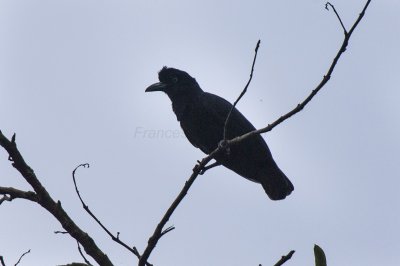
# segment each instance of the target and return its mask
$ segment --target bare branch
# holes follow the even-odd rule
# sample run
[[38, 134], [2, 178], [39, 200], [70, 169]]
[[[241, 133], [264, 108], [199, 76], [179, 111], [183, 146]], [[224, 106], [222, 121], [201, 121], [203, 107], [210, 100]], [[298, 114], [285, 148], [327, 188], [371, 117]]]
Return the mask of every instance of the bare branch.
[[30, 248], [28, 251], [22, 254], [17, 262], [14, 266], [16, 266], [20, 263], [22, 258], [27, 254], [31, 252]]
[[200, 175], [203, 175], [206, 171], [210, 169], [218, 166], [222, 164], [219, 162], [213, 162], [215, 163], [211, 163], [211, 164], [206, 166], [201, 170]]
[[87, 254], [89, 254], [99, 265], [106, 266], [111, 266], [113, 265], [107, 256], [99, 249], [94, 241], [86, 232], [82, 231], [68, 215], [62, 207], [60, 201], [56, 202], [52, 198], [36, 176], [33, 170], [28, 166], [17, 148], [15, 140], [15, 133], [12, 138], [11, 141], [6, 138], [0, 130], [0, 145], [7, 151], [12, 162], [13, 167], [17, 169], [28, 183], [29, 183], [35, 192], [37, 197], [37, 203], [39, 204], [55, 217], [61, 224], [64, 229], [83, 246]]
[[253, 76], [254, 68], [257, 56], [258, 50], [260, 45], [260, 41], [259, 39], [256, 45], [255, 52], [255, 53], [252, 65], [249, 79], [243, 90], [237, 99], [232, 106], [228, 114], [224, 124], [223, 136], [223, 140], [226, 140], [227, 136], [226, 137], [227, 126], [229, 122], [233, 109], [235, 108], [237, 104], [247, 91], [247, 89], [251, 82]]
[[211, 161], [220, 150], [222, 148], [218, 148], [209, 155], [201, 160], [193, 169], [193, 172], [189, 179], [186, 181], [184, 186], [181, 191], [166, 212], [154, 231], [152, 236], [148, 239], [148, 244], [141, 257], [139, 261], [139, 266], [144, 266], [151, 253], [160, 239], [163, 235], [163, 228], [168, 221], [175, 210], [180, 203], [186, 195], [191, 186], [194, 182], [199, 174], [209, 161]]
[[[73, 181], [75, 188], [75, 190], [81, 202], [84, 209], [97, 223], [111, 238], [114, 241], [121, 245], [127, 249], [132, 253], [133, 253], [139, 260], [141, 256], [136, 247], [131, 247], [127, 245], [127, 244], [120, 240], [119, 236], [120, 234], [118, 231], [116, 236], [106, 227], [103, 224], [89, 208], [89, 207], [83, 200], [83, 199], [80, 194], [77, 184], [75, 175], [76, 171], [81, 167], [88, 168], [91, 166], [87, 163], [86, 163], [78, 165], [72, 172]], [[149, 266], [151, 266], [151, 264], [149, 263], [145, 263]]]
[[3, 256], [0, 256], [0, 260], [1, 266], [6, 266], [4, 261]]
[[279, 118], [272, 123], [265, 127], [245, 134], [243, 135], [227, 141], [227, 146], [232, 145], [244, 140], [249, 137], [268, 132], [272, 130], [275, 127], [295, 114], [301, 111], [312, 99], [324, 86], [330, 79], [334, 69], [336, 67], [337, 63], [341, 56], [346, 50], [348, 43], [353, 32], [363, 17], [368, 6], [371, 0], [368, 0], [361, 13], [349, 32], [345, 34], [343, 42], [339, 50], [333, 60], [328, 70], [321, 81], [317, 86], [304, 101], [299, 104], [293, 109], [289, 112]]
[[281, 257], [281, 259], [273, 266], [280, 266], [282, 265], [289, 260], [290, 260], [292, 256], [295, 252], [293, 249], [292, 251], [291, 251], [286, 255]]
[[175, 229], [175, 227], [173, 226], [171, 226], [167, 228], [162, 231], [161, 234], [162, 236]]
[[[157, 226], [151, 237], [148, 239], [148, 244], [139, 261], [139, 266], [144, 266], [151, 253], [162, 236], [163, 228], [177, 207], [184, 198], [197, 177], [211, 160], [215, 158], [216, 154], [224, 150], [228, 147], [242, 141], [247, 138], [263, 133], [268, 132], [281, 123], [302, 110], [322, 88], [330, 79], [332, 73], [339, 59], [346, 49], [350, 38], [354, 30], [362, 19], [371, 0], [368, 0], [361, 13], [349, 32], [345, 34], [345, 37], [341, 46], [326, 74], [322, 80], [306, 99], [295, 107], [295, 108], [279, 118], [272, 123], [265, 127], [248, 133], [230, 140], [226, 141], [226, 145], [222, 146], [220, 145], [211, 153], [196, 164], [190, 177], [186, 182], [184, 186], [174, 201], [168, 209]], [[247, 84], [244, 90], [235, 103], [240, 99], [247, 89]], [[255, 59], [254, 58], [253, 64], [254, 66]], [[250, 83], [251, 77], [248, 83]], [[252, 76], [253, 68], [251, 74]]]
[[54, 231], [54, 234], [70, 234], [66, 231]]
[[16, 189], [12, 187], [0, 187], [0, 195], [4, 195], [2, 196], [4, 197], [0, 198], [0, 205], [5, 201], [11, 201], [17, 198], [31, 200], [29, 201], [37, 202], [38, 200], [36, 193], [32, 191], [24, 191]]
[[345, 36], [348, 33], [341, 19], [341, 18], [336, 10], [336, 8], [329, 2], [328, 1], [325, 5], [325, 9], [329, 11], [329, 6], [332, 7], [333, 10], [341, 25], [344, 31]]
[[78, 250], [80, 254], [84, 260], [87, 265], [91, 265], [92, 266], [92, 265], [87, 259], [83, 253], [80, 246], [79, 242], [77, 241]]

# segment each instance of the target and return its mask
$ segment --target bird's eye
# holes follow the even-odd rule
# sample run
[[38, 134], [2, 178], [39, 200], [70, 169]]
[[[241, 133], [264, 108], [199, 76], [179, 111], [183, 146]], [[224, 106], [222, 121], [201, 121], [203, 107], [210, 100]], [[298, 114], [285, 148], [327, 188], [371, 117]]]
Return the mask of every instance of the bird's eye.
[[177, 77], [173, 77], [172, 80], [173, 83], [177, 83], [178, 82], [178, 78]]

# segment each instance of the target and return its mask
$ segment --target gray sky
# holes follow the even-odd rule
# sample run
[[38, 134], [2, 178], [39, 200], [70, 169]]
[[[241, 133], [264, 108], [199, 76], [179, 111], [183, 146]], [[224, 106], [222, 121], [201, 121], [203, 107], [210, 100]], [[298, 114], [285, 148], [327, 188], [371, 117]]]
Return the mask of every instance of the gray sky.
[[[18, 147], [28, 163], [54, 198], [61, 201], [66, 210], [84, 230], [91, 234], [116, 265], [136, 265], [136, 258], [108, 238], [81, 207], [73, 188], [71, 172], [78, 164], [88, 162], [92, 167], [78, 171], [78, 183], [84, 198], [94, 212], [114, 232], [120, 231], [122, 239], [142, 252], [156, 225], [189, 176], [196, 161], [205, 156], [184, 138], [167, 97], [161, 93], [145, 94], [143, 89], [157, 81], [157, 72], [165, 65], [182, 69], [194, 76], [203, 89], [234, 101], [247, 81], [256, 41], [262, 39], [253, 82], [238, 107], [258, 128], [270, 123], [302, 101], [321, 79], [341, 44], [343, 33], [334, 13], [324, 10], [325, 1], [155, 1], [96, 1], [92, 0], [44, 1], [0, 0], [0, 129], [9, 137], [16, 131]], [[248, 181], [221, 166], [200, 176], [169, 222], [177, 228], [161, 239], [149, 260], [155, 265], [271, 265], [292, 249], [297, 251], [288, 265], [313, 265], [313, 243], [319, 244], [325, 251], [330, 265], [381, 265], [392, 266], [400, 264], [399, 161], [400, 109], [399, 105], [400, 23], [398, 16], [400, 2], [396, 0], [372, 1], [366, 16], [354, 34], [329, 83], [305, 110], [264, 136], [279, 166], [293, 182], [296, 190], [285, 201], [271, 202], [260, 185]], [[36, 205], [21, 200], [0, 205], [0, 253], [11, 266], [25, 250], [32, 249], [31, 254], [24, 258], [23, 265], [53, 265], [81, 260], [74, 239], [65, 235], [55, 235], [53, 231], [62, 229], [56, 220]], [[30, 189], [20, 175], [10, 166], [5, 151], [0, 151], [0, 185]], [[335, 0], [334, 4], [348, 27], [354, 22], [366, 1]], [[154, 130], [161, 133], [157, 136], [149, 134]]]

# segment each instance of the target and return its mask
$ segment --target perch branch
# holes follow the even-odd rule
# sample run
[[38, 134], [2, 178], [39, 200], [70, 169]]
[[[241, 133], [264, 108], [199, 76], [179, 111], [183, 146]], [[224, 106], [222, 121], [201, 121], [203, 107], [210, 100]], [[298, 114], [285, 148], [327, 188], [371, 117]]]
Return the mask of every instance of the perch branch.
[[245, 134], [243, 135], [227, 141], [227, 146], [232, 145], [244, 140], [246, 138], [271, 131], [272, 129], [295, 114], [301, 111], [312, 99], [324, 86], [330, 79], [335, 67], [336, 67], [337, 63], [341, 56], [346, 50], [351, 36], [357, 26], [365, 14], [367, 8], [371, 1], [372, 0], [368, 0], [359, 16], [348, 33], [346, 33], [344, 39], [340, 48], [333, 60], [328, 70], [321, 81], [305, 100], [299, 104], [293, 109], [289, 112], [279, 118], [272, 123], [265, 127]]
[[184, 186], [176, 198], [166, 212], [157, 226], [152, 236], [148, 239], [148, 244], [141, 257], [139, 261], [139, 266], [144, 266], [152, 251], [155, 247], [158, 242], [163, 235], [163, 228], [175, 210], [186, 195], [192, 185], [202, 170], [207, 164], [208, 162], [212, 160], [217, 153], [221, 151], [218, 149], [211, 153], [211, 154], [204, 158], [193, 168], [193, 172], [188, 180], [186, 181]]
[[[148, 244], [139, 261], [139, 266], [144, 266], [152, 251], [162, 236], [162, 230], [179, 204], [184, 198], [197, 177], [210, 161], [214, 158], [216, 154], [224, 150], [231, 145], [237, 144], [245, 139], [259, 134], [268, 132], [292, 116], [301, 111], [324, 86], [328, 82], [339, 59], [346, 49], [351, 36], [357, 26], [362, 19], [371, 0], [368, 0], [359, 16], [348, 33], [345, 33], [345, 37], [339, 50], [334, 58], [332, 63], [322, 80], [306, 99], [290, 111], [276, 120], [272, 123], [265, 127], [248, 133], [227, 141], [223, 148], [221, 145], [206, 157], [202, 159], [200, 163], [196, 164], [190, 177], [186, 182], [181, 191], [166, 212], [157, 226], [151, 237], [148, 239]], [[245, 93], [246, 87], [244, 91]]]

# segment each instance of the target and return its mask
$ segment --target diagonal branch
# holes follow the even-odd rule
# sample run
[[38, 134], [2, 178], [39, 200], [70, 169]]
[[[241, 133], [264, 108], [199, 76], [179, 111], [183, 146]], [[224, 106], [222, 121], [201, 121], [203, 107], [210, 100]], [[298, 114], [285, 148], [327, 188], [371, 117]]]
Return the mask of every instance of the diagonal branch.
[[78, 241], [77, 240], [77, 244], [78, 250], [81, 256], [84, 260], [87, 265], [92, 266], [92, 264], [88, 261], [83, 252]]
[[15, 140], [15, 133], [11, 139], [11, 141], [4, 136], [0, 130], [0, 145], [9, 153], [9, 158], [12, 162], [13, 167], [17, 169], [28, 183], [31, 185], [37, 196], [37, 202], [57, 219], [65, 230], [83, 246], [87, 254], [89, 254], [99, 265], [106, 266], [113, 266], [107, 255], [102, 252], [91, 237], [85, 232], [79, 228], [62, 207], [60, 201], [54, 201], [37, 177], [32, 169], [27, 165], [17, 147]]
[[[76, 180], [75, 173], [80, 167], [89, 168], [89, 164], [87, 163], [86, 163], [78, 165], [72, 172], [73, 181], [75, 188], [75, 190], [81, 202], [84, 209], [100, 226], [112, 239], [114, 241], [121, 245], [127, 249], [131, 252], [132, 252], [139, 260], [141, 256], [136, 247], [132, 248], [125, 243], [119, 239], [119, 231], [116, 236], [109, 230], [103, 224], [94, 214], [89, 208], [89, 207], [83, 200], [83, 199], [80, 194], [77, 184]], [[151, 266], [151, 264], [147, 262], [146, 261], [146, 265]]]
[[339, 59], [346, 50], [348, 43], [353, 32], [364, 16], [366, 10], [372, 0], [368, 0], [359, 16], [348, 33], [346, 33], [342, 44], [328, 70], [321, 81], [305, 100], [296, 106], [296, 107], [267, 126], [263, 128], [247, 133], [243, 135], [227, 141], [224, 146], [220, 146], [211, 153], [197, 164], [196, 164], [190, 177], [186, 182], [181, 191], [166, 212], [157, 226], [152, 236], [148, 239], [148, 244], [139, 261], [139, 266], [144, 266], [151, 253], [162, 236], [162, 231], [164, 227], [177, 207], [184, 198], [197, 177], [211, 160], [215, 158], [216, 154], [224, 150], [230, 146], [238, 143], [250, 137], [271, 131], [275, 127], [302, 110], [324, 86], [329, 81]]
[[280, 266], [284, 264], [286, 262], [291, 259], [291, 258], [295, 252], [296, 251], [292, 250], [286, 255], [281, 257], [281, 259], [273, 266]]
[[361, 13], [360, 13], [358, 18], [348, 33], [346, 33], [342, 44], [339, 50], [333, 60], [328, 70], [321, 81], [305, 100], [299, 104], [293, 109], [287, 113], [276, 120], [272, 123], [265, 127], [245, 134], [228, 141], [227, 140], [227, 145], [235, 144], [249, 137], [268, 132], [281, 123], [302, 110], [313, 98], [324, 86], [330, 79], [333, 72], [339, 60], [342, 55], [346, 50], [350, 39], [355, 29], [365, 14], [365, 12], [371, 1], [372, 0], [368, 0]]
[[29, 250], [22, 254], [17, 262], [14, 266], [17, 266], [21, 261], [24, 256], [31, 252], [30, 248]]
[[189, 179], [186, 181], [184, 186], [181, 191], [166, 212], [154, 231], [152, 236], [148, 239], [148, 244], [141, 257], [139, 261], [139, 266], [144, 266], [151, 253], [160, 239], [163, 235], [163, 228], [175, 210], [186, 195], [192, 185], [202, 170], [215, 156], [223, 148], [218, 148], [209, 155], [201, 160], [193, 169], [193, 172]]

